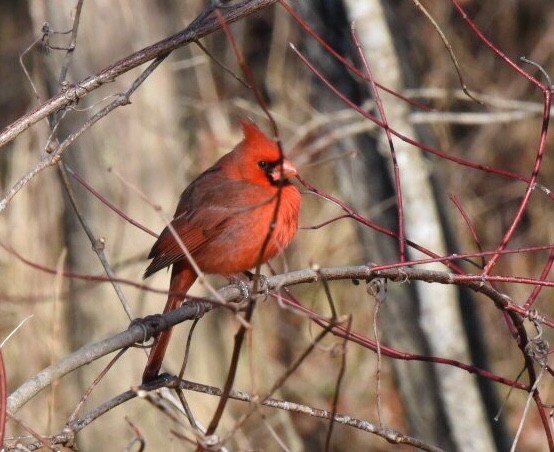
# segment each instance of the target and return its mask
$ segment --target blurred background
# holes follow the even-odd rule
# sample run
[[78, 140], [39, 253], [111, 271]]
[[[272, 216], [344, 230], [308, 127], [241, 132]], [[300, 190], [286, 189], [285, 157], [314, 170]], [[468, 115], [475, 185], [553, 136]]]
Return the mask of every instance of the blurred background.
[[[376, 81], [433, 109], [427, 112], [381, 91], [390, 126], [453, 157], [530, 176], [537, 154], [543, 112], [541, 92], [499, 59], [479, 40], [449, 2], [422, 2], [447, 38], [469, 89], [486, 103], [481, 106], [462, 94], [459, 79], [443, 41], [429, 20], [412, 1], [314, 0], [290, 3], [309, 25], [340, 54], [362, 68], [350, 31], [350, 21], [356, 19], [358, 34]], [[180, 193], [192, 179], [241, 140], [240, 119], [251, 118], [270, 134], [271, 129], [254, 96], [215, 60], [242, 77], [230, 43], [222, 31], [201, 40], [213, 58], [193, 44], [174, 52], [132, 96], [130, 105], [117, 109], [77, 140], [63, 157], [65, 163], [107, 199], [139, 223], [159, 233], [172, 215]], [[397, 232], [399, 226], [389, 147], [381, 130], [352, 109], [310, 72], [288, 46], [292, 42], [347, 99], [376, 115], [369, 83], [354, 75], [324, 49], [278, 3], [230, 27], [271, 109], [287, 154], [311, 184], [350, 203], [360, 214]], [[40, 370], [80, 347], [126, 329], [129, 321], [110, 285], [60, 277], [32, 267], [4, 249], [0, 250], [0, 341], [28, 316], [33, 315], [3, 347], [10, 392]], [[527, 393], [515, 391], [507, 400], [498, 422], [492, 420], [510, 389], [453, 368], [383, 357], [380, 363], [380, 395], [384, 425], [449, 450], [507, 450], [521, 421]], [[479, 251], [460, 212], [447, 197], [454, 194], [473, 223], [483, 250], [495, 250], [519, 208], [526, 184], [454, 163], [396, 141], [405, 204], [407, 237], [441, 254]], [[502, 315], [486, 297], [429, 284], [390, 284], [376, 324], [381, 342], [405, 352], [454, 358], [515, 380], [524, 362]], [[0, 2], [0, 124], [2, 128], [60, 91], [58, 80], [69, 36], [53, 33], [41, 40], [44, 22], [55, 32], [67, 32], [72, 26], [76, 3], [57, 0]], [[100, 276], [104, 271], [68, 200], [55, 167], [44, 171], [19, 192], [0, 217], [0, 242], [44, 267]], [[179, 31], [194, 19], [206, 2], [168, 0], [139, 2], [98, 0], [84, 4], [67, 80], [73, 84], [139, 49]], [[339, 207], [307, 193], [303, 195], [302, 228], [287, 253], [271, 262], [277, 271], [328, 266], [399, 262], [398, 242], [346, 219], [309, 229], [341, 214]], [[256, 307], [251, 338], [242, 355], [235, 388], [263, 394], [309, 345], [320, 330], [310, 320], [269, 300]], [[495, 2], [459, 1], [482, 32], [513, 61], [524, 55], [552, 74], [554, 66], [554, 13], [550, 0]], [[190, 428], [182, 415], [177, 422], [143, 400], [132, 400], [103, 416], [76, 436], [80, 450], [124, 450], [135, 436], [127, 420], [139, 428], [149, 450], [194, 450], [173, 431], [190, 435]], [[70, 180], [81, 211], [118, 277], [140, 282], [154, 239], [117, 215], [75, 181]], [[227, 441], [228, 450], [323, 450], [329, 422], [300, 414], [263, 408]], [[279, 398], [331, 411], [341, 364], [342, 339], [328, 336], [274, 395]], [[185, 379], [222, 387], [239, 322], [225, 310], [214, 310], [201, 319], [195, 332]], [[106, 357], [58, 381], [16, 413], [23, 423], [45, 436], [60, 432], [87, 387], [111, 358]], [[377, 354], [349, 342], [337, 411], [377, 424]], [[44, 120], [0, 150], [0, 183], [3, 194], [38, 162], [51, 132]], [[510, 248], [553, 244], [553, 200], [536, 191], [511, 242]], [[375, 302], [364, 286], [345, 281], [329, 285], [340, 315], [352, 315], [352, 330], [373, 339]], [[82, 413], [139, 383], [146, 358], [142, 349], [130, 349], [87, 399]], [[56, 134], [62, 140], [132, 83], [142, 68], [131, 71], [87, 96], [66, 113]], [[332, 450], [402, 450], [366, 432], [336, 423], [331, 443]], [[495, 274], [538, 278], [550, 254], [545, 251], [502, 256]], [[162, 311], [166, 297], [123, 285], [123, 291], [136, 317]], [[548, 450], [544, 429], [532, 405], [519, 442], [522, 451]], [[322, 284], [292, 288], [295, 295], [308, 308], [330, 316]], [[219, 399], [204, 394], [186, 393], [190, 406], [200, 423], [208, 425]], [[189, 324], [177, 327], [164, 367], [173, 374], [179, 371]], [[217, 434], [226, 435], [249, 406], [231, 401]], [[538, 182], [552, 190], [554, 163], [550, 137]], [[523, 304], [534, 287], [501, 283], [496, 288]], [[552, 289], [543, 289], [535, 306], [544, 315], [552, 315]], [[146, 282], [159, 289], [168, 288], [168, 274], [160, 272]], [[544, 402], [549, 403], [550, 379], [539, 385]], [[480, 259], [462, 265], [466, 271], [479, 274]], [[8, 422], [8, 435], [27, 434], [13, 422]], [[37, 89], [38, 100], [20, 64], [20, 57]], [[524, 67], [543, 82], [545, 78], [531, 65]], [[223, 278], [213, 278], [215, 287], [227, 284]]]

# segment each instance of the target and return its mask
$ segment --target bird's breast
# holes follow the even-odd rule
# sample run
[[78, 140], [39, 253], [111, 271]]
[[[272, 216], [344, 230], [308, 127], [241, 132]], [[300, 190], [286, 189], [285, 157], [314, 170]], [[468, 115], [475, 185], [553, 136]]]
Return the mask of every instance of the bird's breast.
[[[277, 190], [264, 196], [258, 196], [249, 204], [244, 204], [233, 208], [226, 223], [222, 225], [221, 232], [206, 245], [198, 255], [193, 256], [202, 270], [207, 273], [232, 275], [255, 267], [259, 263], [264, 263], [282, 251], [292, 240], [298, 228], [298, 216], [301, 202], [300, 193], [293, 185], [281, 188], [280, 201], [277, 201]], [[275, 214], [276, 205], [278, 209]]]

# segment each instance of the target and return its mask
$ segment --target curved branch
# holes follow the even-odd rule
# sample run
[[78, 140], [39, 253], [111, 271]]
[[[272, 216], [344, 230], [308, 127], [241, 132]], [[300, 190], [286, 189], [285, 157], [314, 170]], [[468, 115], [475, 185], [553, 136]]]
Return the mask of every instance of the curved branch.
[[[53, 380], [58, 379], [77, 369], [119, 349], [129, 347], [138, 342], [143, 342], [161, 331], [186, 320], [198, 317], [214, 305], [209, 302], [197, 302], [186, 304], [180, 309], [163, 316], [163, 321], [155, 319], [141, 323], [132, 323], [127, 330], [98, 342], [86, 345], [62, 359], [55, 364], [44, 369], [24, 383], [8, 397], [7, 407], [10, 414], [14, 414], [26, 403], [41, 391], [50, 385]], [[237, 288], [237, 297], [240, 292]]]
[[[108, 354], [125, 347], [129, 347], [138, 342], [143, 342], [161, 331], [184, 321], [197, 318], [217, 306], [222, 306], [220, 302], [197, 298], [178, 309], [164, 315], [145, 320], [139, 324], [133, 322], [127, 330], [116, 335], [95, 343], [86, 345], [53, 365], [46, 368], [25, 382], [8, 397], [8, 412], [13, 414], [54, 380], [60, 378], [78, 368]], [[355, 266], [318, 269], [306, 269], [268, 278], [268, 288], [274, 291], [286, 286], [316, 282], [323, 278], [328, 281], [335, 280], [368, 280], [382, 277], [395, 281], [419, 280], [438, 283], [463, 285], [490, 298], [500, 310], [509, 312], [513, 316], [517, 316], [521, 325], [524, 319], [522, 309], [510, 302], [509, 298], [481, 281], [469, 281], [451, 273], [407, 268], [387, 269], [375, 270], [368, 266]], [[511, 381], [474, 367], [437, 357], [422, 357], [408, 354], [388, 353], [388, 349], [383, 348], [383, 353], [401, 359], [417, 359], [457, 366], [504, 384], [513, 385], [520, 389], [528, 389], [525, 385]], [[227, 286], [218, 292], [222, 299], [229, 303], [242, 300], [242, 292], [237, 286]], [[353, 332], [348, 339], [358, 342]], [[291, 306], [301, 308], [292, 302]], [[303, 312], [310, 314], [306, 309], [302, 308]]]
[[[258, 400], [258, 396], [242, 391], [232, 389], [229, 393], [229, 398], [239, 401], [258, 404], [269, 407], [329, 420], [377, 435], [392, 444], [407, 444], [422, 450], [434, 452], [440, 452], [444, 450], [431, 445], [417, 438], [412, 437], [392, 428], [381, 426], [350, 416], [337, 413], [334, 414], [328, 411], [297, 403], [273, 398], [268, 398], [262, 401]], [[156, 380], [124, 392], [103, 403], [67, 425], [61, 433], [50, 439], [50, 445], [64, 445], [71, 441], [77, 433], [110, 410], [138, 396], [140, 391], [150, 391], [164, 387], [193, 391], [209, 395], [220, 397], [223, 392], [221, 388], [206, 385], [186, 380], [180, 380], [167, 374], [162, 374]], [[27, 446], [28, 450], [38, 450], [43, 444], [37, 442]]]

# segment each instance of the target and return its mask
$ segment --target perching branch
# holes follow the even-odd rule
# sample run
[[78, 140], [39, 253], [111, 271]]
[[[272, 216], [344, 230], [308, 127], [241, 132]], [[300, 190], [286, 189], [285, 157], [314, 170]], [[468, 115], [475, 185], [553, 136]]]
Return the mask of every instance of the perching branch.
[[[87, 345], [67, 356], [55, 364], [44, 369], [15, 390], [8, 398], [8, 412], [13, 414], [54, 380], [62, 377], [82, 366], [124, 347], [129, 347], [138, 342], [143, 342], [162, 331], [182, 322], [200, 317], [215, 306], [222, 306], [217, 302], [197, 299], [193, 302], [185, 303], [181, 308], [161, 316], [156, 316], [151, 320], [146, 319], [140, 324], [133, 324], [125, 331], [101, 341]], [[278, 275], [268, 278], [268, 290], [277, 290], [286, 286], [315, 282], [324, 277], [326, 281], [339, 280], [369, 280], [375, 278], [386, 278], [401, 282], [416, 280], [438, 283], [463, 285], [490, 298], [498, 308], [521, 320], [530, 315], [504, 295], [477, 278], [473, 280], [450, 273], [407, 268], [373, 269], [368, 266], [326, 268], [314, 270], [309, 269]], [[395, 351], [382, 346], [381, 350], [383, 355], [393, 356], [399, 359], [418, 359], [452, 365], [508, 385], [513, 385], [520, 389], [527, 389], [527, 385], [515, 382], [469, 365], [438, 357], [421, 357]], [[219, 291], [221, 298], [228, 302], [240, 301], [243, 295], [239, 287], [227, 286]], [[359, 336], [352, 332], [347, 338], [361, 344]], [[534, 315], [533, 320], [548, 324], [552, 322]], [[302, 311], [310, 316], [310, 311], [303, 307]], [[324, 319], [314, 313], [312, 319]], [[337, 335], [334, 327], [331, 332]]]

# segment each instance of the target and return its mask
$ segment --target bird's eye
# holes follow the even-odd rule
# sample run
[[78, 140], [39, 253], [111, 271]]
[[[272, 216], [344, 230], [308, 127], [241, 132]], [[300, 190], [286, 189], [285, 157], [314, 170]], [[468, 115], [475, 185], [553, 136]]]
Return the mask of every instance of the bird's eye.
[[270, 168], [270, 164], [266, 161], [260, 161], [259, 160], [258, 165], [261, 169], [265, 171], [269, 169]]

